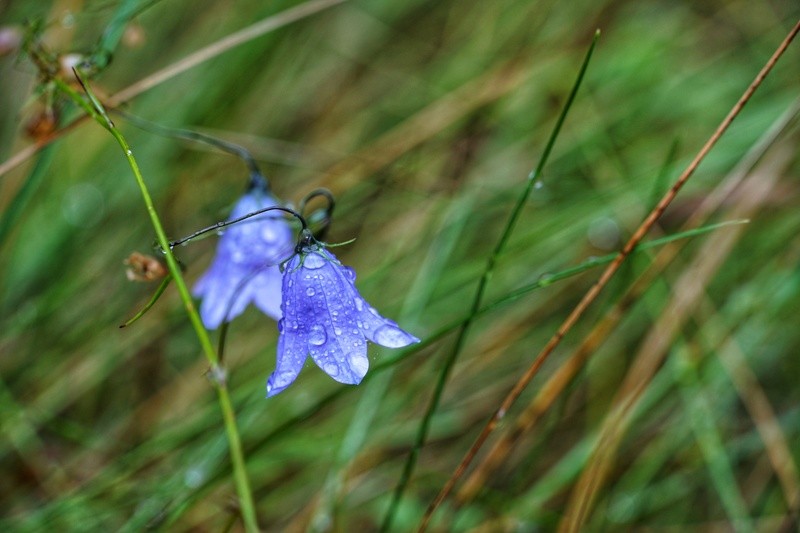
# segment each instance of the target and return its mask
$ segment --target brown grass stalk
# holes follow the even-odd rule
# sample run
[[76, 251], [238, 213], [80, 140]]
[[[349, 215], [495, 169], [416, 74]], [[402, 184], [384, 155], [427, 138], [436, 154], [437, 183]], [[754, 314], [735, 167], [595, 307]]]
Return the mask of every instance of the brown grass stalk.
[[[576, 483], [559, 526], [561, 532], [581, 531], [603, 487], [613, 468], [616, 452], [630, 424], [639, 401], [669, 352], [673, 340], [698, 307], [705, 294], [705, 287], [721, 267], [744, 232], [746, 226], [735, 226], [729, 231], [719, 232], [710, 236], [693, 261], [674, 285], [672, 298], [643, 341], [602, 425], [599, 437], [585, 469]], [[767, 168], [753, 173], [742, 185], [745, 192], [739, 198], [739, 204], [732, 211], [731, 216], [738, 218], [750, 218], [760, 210], [777, 180], [777, 168], [783, 166], [791, 155], [784, 145], [783, 150], [771, 159]]]
[[628, 241], [613, 262], [609, 264], [596, 283], [591, 287], [537, 356], [529, 368], [520, 378], [487, 423], [456, 469], [427, 509], [420, 523], [419, 531], [425, 531], [434, 512], [451, 491], [488, 438], [539, 370], [567, 333], [575, 324], [607, 284], [634, 249], [639, 244], [680, 191], [706, 156], [735, 119], [794, 39], [800, 29], [800, 21], [798, 21], [765, 64], [748, 87], [698, 153], [656, 206], [647, 216]]
[[[649, 268], [629, 288], [618, 302], [602, 319], [585, 338], [569, 359], [564, 362], [546, 382], [517, 419], [513, 428], [503, 434], [465, 482], [456, 499], [460, 507], [472, 500], [491, 475], [504, 461], [517, 441], [534, 428], [541, 415], [549, 409], [594, 352], [614, 329], [630, 307], [637, 301], [650, 285], [683, 249], [687, 242], [679, 241], [660, 249]], [[759, 140], [721, 184], [708, 194], [679, 231], [684, 231], [701, 225], [706, 222], [711, 214], [727, 201], [758, 162], [800, 112], [800, 99], [797, 99]], [[783, 459], [775, 459], [774, 465], [786, 463]], [[787, 473], [782, 479], [787, 480], [792, 476]], [[783, 457], [779, 450], [773, 455]], [[765, 409], [752, 409], [761, 413]], [[781, 484], [787, 487], [791, 484], [786, 482]]]

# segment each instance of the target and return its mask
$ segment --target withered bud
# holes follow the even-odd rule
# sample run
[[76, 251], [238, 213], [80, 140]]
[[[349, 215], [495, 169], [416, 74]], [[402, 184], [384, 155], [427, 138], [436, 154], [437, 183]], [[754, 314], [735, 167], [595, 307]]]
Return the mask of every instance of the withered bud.
[[131, 281], [148, 282], [164, 278], [168, 272], [165, 266], [159, 260], [152, 256], [141, 254], [137, 252], [133, 252], [124, 262], [128, 267], [126, 270], [126, 277]]

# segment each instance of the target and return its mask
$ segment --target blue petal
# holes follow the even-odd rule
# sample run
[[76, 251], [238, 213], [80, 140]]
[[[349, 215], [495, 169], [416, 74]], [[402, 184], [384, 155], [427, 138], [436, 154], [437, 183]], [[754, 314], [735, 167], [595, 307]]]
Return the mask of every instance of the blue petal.
[[[282, 214], [278, 212], [267, 212], [244, 220], [226, 229], [220, 241], [220, 253], [228, 257], [229, 261], [258, 269], [271, 265], [275, 265], [275, 274], [280, 276], [277, 265], [291, 254], [294, 244], [292, 231]], [[239, 218], [253, 212], [278, 205], [276, 200], [270, 195], [255, 189], [242, 197], [233, 209], [229, 220]]]
[[[355, 310], [355, 323], [363, 331], [363, 335], [371, 342], [390, 348], [398, 348], [419, 342], [419, 339], [403, 330], [393, 321], [385, 318], [378, 313], [376, 309], [371, 306], [363, 299], [355, 286], [356, 275], [352, 268], [342, 266], [337, 266], [337, 273], [344, 286], [349, 294], [349, 300], [353, 302]], [[331, 252], [325, 252], [332, 256]]]
[[241, 270], [234, 265], [228, 264], [217, 258], [207, 272], [199, 279], [194, 288], [193, 295], [202, 298], [200, 309], [201, 318], [205, 326], [210, 329], [216, 329], [224, 321], [229, 321], [242, 313], [250, 301], [250, 297], [245, 291], [240, 290], [233, 305], [229, 305], [236, 294], [240, 281], [245, 277]]
[[300, 295], [306, 294], [307, 307], [303, 310], [310, 325], [309, 336], [309, 350], [312, 358], [318, 366], [335, 380], [347, 384], [359, 384], [368, 370], [367, 345], [363, 331], [357, 326], [355, 318], [355, 305], [348, 285], [338, 273], [338, 269], [342, 268], [331, 254], [312, 252], [306, 256], [302, 269]]
[[[281, 214], [269, 212], [256, 216], [229, 227], [221, 237], [215, 258], [210, 269], [196, 284], [193, 294], [202, 297], [201, 316], [206, 327], [214, 330], [224, 321], [229, 321], [242, 313], [251, 300], [267, 315], [276, 319], [281, 318], [280, 305], [281, 274], [277, 265], [292, 252], [293, 240], [291, 229]], [[276, 200], [266, 192], [256, 189], [249, 192], [238, 201], [231, 214], [230, 219], [235, 219], [258, 210], [276, 205]]]
[[250, 283], [254, 303], [261, 311], [275, 320], [279, 320], [282, 316], [281, 306], [282, 282], [281, 277], [279, 272], [274, 272], [277, 268], [270, 267], [268, 271], [260, 273], [254, 277]]
[[296, 256], [287, 263], [283, 279], [283, 302], [282, 306], [283, 317], [278, 323], [280, 333], [277, 348], [277, 359], [276, 368], [269, 378], [267, 384], [267, 396], [271, 397], [279, 393], [293, 383], [305, 364], [308, 352], [308, 324], [303, 321], [299, 315], [299, 304], [303, 301], [298, 296], [298, 286], [297, 277], [303, 270], [297, 268], [300, 256]]

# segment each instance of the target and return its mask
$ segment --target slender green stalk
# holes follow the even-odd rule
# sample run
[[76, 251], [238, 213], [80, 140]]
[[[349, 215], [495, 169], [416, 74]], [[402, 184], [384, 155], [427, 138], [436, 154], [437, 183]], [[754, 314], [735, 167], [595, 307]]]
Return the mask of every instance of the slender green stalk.
[[224, 369], [220, 367], [217, 355], [206, 330], [194, 305], [190, 292], [182, 275], [181, 269], [171, 249], [170, 244], [136, 160], [130, 147], [120, 131], [116, 128], [101, 104], [81, 78], [80, 74], [76, 70], [76, 75], [83, 85], [89, 101], [61, 79], [55, 79], [57, 87], [87, 112], [93, 119], [110, 132], [122, 149], [139, 187], [159, 244], [163, 250], [169, 271], [174, 281], [190, 321], [195, 331], [203, 352], [211, 368], [209, 374], [216, 389], [231, 453], [234, 479], [237, 490], [242, 516], [246, 530], [250, 532], [258, 531], [252, 494], [246, 472], [241, 442], [229, 393], [227, 387]]
[[131, 318], [119, 326], [121, 329], [129, 326], [138, 320], [147, 313], [158, 300], [165, 291], [171, 280], [171, 276], [167, 275], [162, 281], [151, 298], [144, 307]]
[[600, 34], [598, 29], [595, 34], [572, 89], [552, 131], [538, 164], [528, 176], [526, 184], [513, 209], [502, 234], [489, 258], [479, 281], [468, 317], [461, 327], [452, 349], [445, 360], [428, 407], [422, 419], [413, 445], [405, 464], [404, 468], [381, 526], [381, 531], [385, 532], [389, 530], [404, 492], [410, 480], [421, 449], [426, 441], [432, 420], [440, 402], [449, 375], [464, 345], [471, 325], [480, 308], [486, 288], [494, 270], [497, 260], [507, 244], [525, 205], [541, 174], [582, 81]]

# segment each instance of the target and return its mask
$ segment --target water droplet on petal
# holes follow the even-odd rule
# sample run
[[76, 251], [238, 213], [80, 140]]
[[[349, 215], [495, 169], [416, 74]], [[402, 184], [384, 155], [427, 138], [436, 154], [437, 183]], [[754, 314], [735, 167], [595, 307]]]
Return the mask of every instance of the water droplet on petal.
[[349, 267], [343, 267], [343, 269], [345, 276], [349, 281], [354, 282], [356, 278], [356, 274], [353, 268]]
[[393, 325], [385, 324], [376, 329], [373, 335], [374, 340], [376, 343], [389, 348], [397, 348], [406, 346], [415, 341], [415, 338], [399, 328]]
[[354, 301], [356, 308], [359, 312], [363, 311], [363, 300], [359, 298], [356, 298]]
[[317, 269], [322, 267], [326, 262], [323, 257], [316, 253], [311, 253], [306, 256], [304, 261], [303, 266], [308, 269]]
[[337, 376], [339, 372], [339, 369], [337, 365], [333, 363], [327, 363], [323, 365], [323, 369], [326, 373], [332, 377]]
[[362, 377], [366, 374], [369, 366], [369, 362], [367, 357], [363, 355], [355, 355], [351, 357], [349, 361], [351, 369], [357, 376]]
[[311, 327], [309, 334], [309, 343], [318, 346], [324, 344], [327, 339], [326, 333], [321, 325], [315, 325]]
[[337, 335], [341, 335], [342, 333], [342, 332], [341, 328], [337, 327], [334, 327], [334, 333]]
[[261, 238], [264, 243], [272, 243], [277, 240], [277, 236], [276, 232], [273, 227], [269, 225], [265, 225], [261, 230], [260, 234]]
[[316, 293], [314, 289], [310, 287], [306, 290], [306, 294], [310, 297], [315, 295]]

